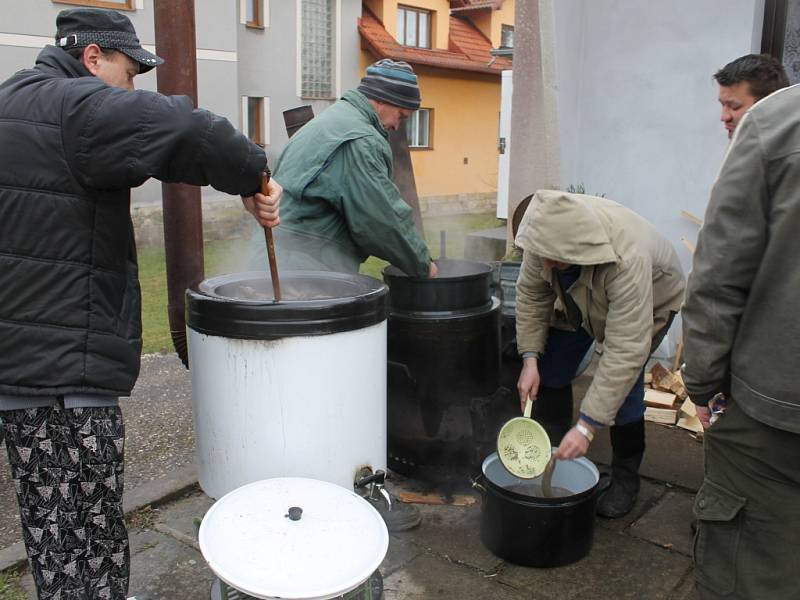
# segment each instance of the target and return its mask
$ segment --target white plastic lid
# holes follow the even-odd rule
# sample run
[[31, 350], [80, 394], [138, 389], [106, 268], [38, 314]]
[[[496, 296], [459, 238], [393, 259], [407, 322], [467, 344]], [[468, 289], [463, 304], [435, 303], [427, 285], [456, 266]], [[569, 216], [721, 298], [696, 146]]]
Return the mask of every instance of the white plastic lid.
[[[388, 548], [388, 531], [382, 518], [368, 502], [353, 492], [328, 482], [304, 478], [274, 478], [253, 483], [234, 490], [217, 501], [204, 516], [199, 533], [199, 542], [202, 554], [215, 574], [233, 588], [257, 598], [268, 599], [324, 600], [344, 594], [366, 581], [384, 559]], [[289, 519], [289, 510], [294, 506], [303, 510], [298, 520]]]

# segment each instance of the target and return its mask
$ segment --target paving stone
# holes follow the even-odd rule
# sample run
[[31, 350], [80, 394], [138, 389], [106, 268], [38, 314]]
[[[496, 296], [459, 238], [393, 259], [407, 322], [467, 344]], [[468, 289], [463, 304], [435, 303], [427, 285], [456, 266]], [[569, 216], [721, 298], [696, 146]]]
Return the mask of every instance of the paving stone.
[[400, 539], [411, 539], [417, 546], [449, 560], [469, 566], [484, 572], [493, 572], [502, 561], [485, 548], [480, 539], [480, 503], [466, 507], [418, 505], [422, 514], [422, 524], [414, 530], [393, 534]]
[[678, 589], [691, 565], [690, 559], [677, 553], [666, 550], [627, 534], [601, 528], [595, 530], [594, 545], [589, 555], [576, 563], [564, 567], [545, 569], [528, 568], [507, 564], [498, 573], [499, 580], [521, 590], [525, 590], [529, 597], [546, 600], [578, 600], [608, 598], [638, 600], [666, 600], [671, 598], [674, 591]]
[[426, 554], [415, 559], [404, 568], [384, 579], [384, 600], [524, 600], [531, 600], [532, 596], [501, 583], [496, 576], [488, 576], [466, 566], [454, 564], [440, 557]]
[[694, 494], [674, 490], [670, 490], [663, 495], [658, 502], [631, 526], [630, 531], [632, 535], [659, 545], [670, 545], [672, 550], [691, 557], [693, 544], [693, 534], [691, 530], [692, 508], [694, 501]]
[[[703, 446], [689, 432], [677, 427], [669, 427], [646, 421], [646, 433], [647, 447], [641, 468], [641, 472], [644, 477], [672, 484], [696, 491], [703, 482]], [[608, 430], [598, 432], [586, 456], [600, 466], [610, 465], [611, 460], [611, 450]], [[582, 400], [592, 380], [591, 374], [596, 368], [597, 362], [596, 357], [585, 373], [572, 382], [576, 416]]]
[[[641, 474], [645, 477], [665, 482], [696, 491], [703, 482], [703, 453], [702, 444], [696, 441], [688, 431], [675, 427], [670, 427], [646, 422], [646, 441], [647, 447], [641, 469]], [[599, 465], [608, 465], [611, 461], [611, 451], [608, 431], [601, 431], [595, 438], [587, 455], [592, 461]]]
[[680, 586], [669, 596], [669, 600], [700, 600], [700, 597], [695, 585], [694, 568], [690, 568], [687, 572]]
[[424, 550], [414, 543], [412, 536], [403, 536], [391, 533], [389, 541], [389, 546], [386, 557], [379, 568], [383, 576], [386, 577], [406, 566], [413, 560], [422, 554]]
[[208, 598], [213, 576], [202, 557], [197, 551], [165, 535], [152, 531], [144, 531], [131, 534], [132, 558], [132, 569], [130, 587], [130, 594], [145, 594], [149, 600], [196, 600]]
[[620, 532], [627, 528], [639, 519], [657, 504], [667, 490], [664, 484], [642, 480], [641, 485], [636, 504], [629, 514], [623, 517], [615, 519], [609, 519], [601, 517], [596, 517], [596, 526]]
[[202, 491], [197, 491], [175, 502], [159, 508], [158, 511], [158, 521], [194, 539], [197, 539], [197, 529], [195, 523], [196, 519], [202, 519], [214, 502], [214, 500], [207, 496]]

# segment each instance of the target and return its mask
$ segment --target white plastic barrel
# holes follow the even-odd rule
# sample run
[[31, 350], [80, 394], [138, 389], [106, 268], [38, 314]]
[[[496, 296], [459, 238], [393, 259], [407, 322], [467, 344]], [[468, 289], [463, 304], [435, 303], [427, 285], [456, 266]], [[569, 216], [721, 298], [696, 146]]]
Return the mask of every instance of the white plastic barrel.
[[[187, 321], [197, 461], [200, 485], [207, 495], [216, 498], [251, 482], [278, 477], [301, 477], [327, 481], [351, 490], [360, 468], [386, 469], [386, 344], [385, 285], [365, 276], [310, 272], [284, 273], [282, 283], [295, 293], [279, 304], [260, 297], [257, 291], [271, 284], [261, 273], [242, 273], [207, 280], [187, 295]], [[329, 285], [333, 288], [324, 294], [317, 293]], [[305, 283], [312, 291], [301, 293]], [[244, 297], [237, 295], [244, 288]]]

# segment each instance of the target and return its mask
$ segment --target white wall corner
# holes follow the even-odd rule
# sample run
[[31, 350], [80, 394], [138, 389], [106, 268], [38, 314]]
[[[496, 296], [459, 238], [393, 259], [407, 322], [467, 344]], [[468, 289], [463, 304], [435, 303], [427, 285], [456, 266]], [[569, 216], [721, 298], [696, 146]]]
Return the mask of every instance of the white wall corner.
[[765, 11], [765, 0], [755, 0], [754, 4], [753, 27], [751, 46], [752, 53], [761, 53], [761, 49], [763, 34], [763, 30]]
[[336, 0], [335, 15], [335, 29], [336, 33], [335, 50], [335, 94], [334, 99], [342, 97], [342, 41], [343, 36], [342, 25], [342, 15], [341, 0]]
[[240, 131], [246, 136], [248, 132], [248, 96], [241, 96], [241, 103], [240, 126]]
[[271, 143], [270, 134], [271, 130], [270, 126], [271, 118], [271, 103], [269, 97], [263, 97], [263, 117], [262, 122], [263, 126], [262, 137], [265, 146], [269, 146]]

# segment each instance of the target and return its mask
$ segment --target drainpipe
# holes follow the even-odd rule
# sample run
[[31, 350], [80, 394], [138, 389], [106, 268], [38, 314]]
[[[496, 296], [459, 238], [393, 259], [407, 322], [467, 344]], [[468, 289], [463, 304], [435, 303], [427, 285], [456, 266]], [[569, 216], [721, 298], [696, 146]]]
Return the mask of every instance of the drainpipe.
[[[175, 349], [183, 364], [188, 367], [188, 356], [185, 321], [185, 290], [196, 285], [204, 278], [203, 238], [200, 187], [183, 184], [162, 183], [162, 198], [168, 301], [168, 313], [171, 335]], [[197, 107], [197, 76], [195, 14], [195, 0], [154, 0], [156, 53], [164, 59], [166, 63], [156, 69], [158, 92], [167, 95], [187, 95]]]

